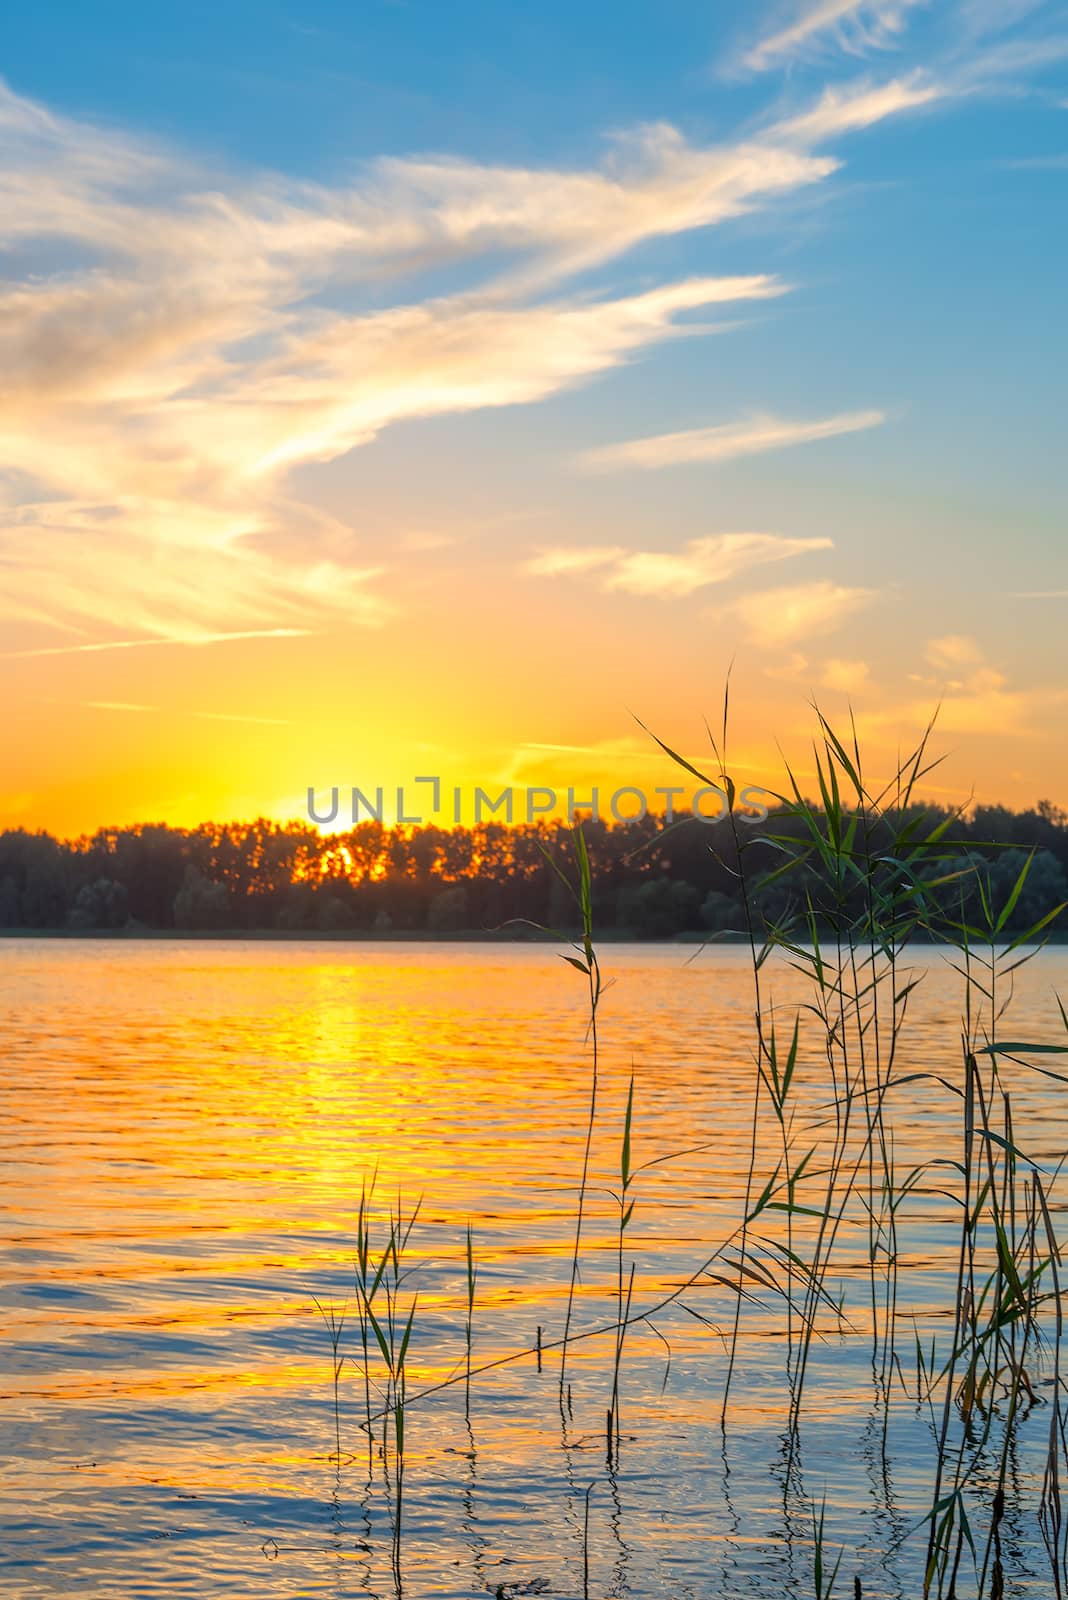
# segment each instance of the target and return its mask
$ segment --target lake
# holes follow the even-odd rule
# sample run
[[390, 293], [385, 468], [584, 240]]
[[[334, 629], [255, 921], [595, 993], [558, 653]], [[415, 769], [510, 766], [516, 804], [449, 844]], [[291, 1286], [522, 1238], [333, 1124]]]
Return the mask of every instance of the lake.
[[[844, 1227], [827, 1281], [844, 1294], [848, 1326], [828, 1315], [812, 1351], [796, 1441], [790, 1444], [783, 1319], [756, 1281], [748, 1285], [726, 1426], [719, 1425], [736, 1294], [707, 1273], [653, 1320], [629, 1327], [620, 1363], [619, 1452], [605, 1453], [618, 1301], [618, 1184], [628, 1082], [633, 1072], [632, 1163], [658, 1162], [634, 1180], [624, 1268], [636, 1311], [672, 1294], [724, 1243], [744, 1212], [754, 1074], [753, 981], [745, 948], [611, 945], [602, 952], [599, 1107], [572, 1331], [608, 1328], [571, 1346], [563, 1406], [556, 1348], [565, 1318], [590, 1083], [585, 981], [547, 944], [0, 940], [0, 1070], [3, 1076], [2, 1586], [10, 1596], [392, 1596], [390, 1457], [369, 1459], [353, 1271], [360, 1191], [373, 1183], [374, 1246], [391, 1208], [422, 1206], [406, 1251], [418, 1297], [408, 1357], [401, 1571], [405, 1594], [452, 1600], [480, 1595], [667, 1597], [813, 1596], [813, 1510], [826, 1501], [826, 1547], [844, 1552], [836, 1593], [912, 1600], [921, 1593], [938, 1418], [918, 1397], [916, 1342], [951, 1344], [957, 1261], [949, 1180], [918, 1183], [898, 1212], [900, 1369], [881, 1408], [873, 1379], [867, 1232]], [[1054, 1594], [1034, 1509], [1049, 1429], [1051, 1349], [1029, 1371], [1033, 1391], [1012, 1449], [1010, 1508], [1002, 1528], [1007, 1596]], [[942, 954], [926, 946], [908, 957], [918, 976], [896, 1071], [961, 1079], [961, 985]], [[960, 1103], [928, 1077], [891, 1091], [895, 1158], [902, 1172], [957, 1147]], [[1015, 1141], [1049, 1176], [1054, 1216], [1065, 1198], [1052, 1173], [1068, 1148], [1068, 1095], [1058, 1080], [1019, 1068], [1013, 1091]], [[1066, 1040], [1055, 993], [1068, 994], [1068, 950], [1049, 949], [1015, 975], [1014, 1012], [1024, 1039]], [[830, 1093], [808, 1014], [802, 1022], [795, 1115], [799, 1153], [825, 1140]], [[763, 973], [784, 1029], [809, 988], [783, 961]], [[470, 1379], [416, 1398], [465, 1370], [468, 1224], [476, 1272]], [[348, 1304], [336, 1411], [329, 1332], [322, 1312]], [[758, 1134], [758, 1170], [772, 1169], [779, 1134], [771, 1117]], [[975, 1592], [966, 1555], [958, 1594]]]

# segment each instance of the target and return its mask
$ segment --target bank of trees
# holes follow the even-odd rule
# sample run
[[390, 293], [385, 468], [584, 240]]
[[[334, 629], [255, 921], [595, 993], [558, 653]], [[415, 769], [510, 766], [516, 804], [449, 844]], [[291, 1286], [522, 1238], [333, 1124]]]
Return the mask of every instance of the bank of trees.
[[[257, 821], [183, 829], [157, 824], [106, 830], [65, 842], [44, 833], [15, 830], [0, 833], [0, 929], [81, 931], [159, 929], [199, 932], [269, 929], [292, 933], [425, 933], [447, 935], [491, 929], [521, 920], [568, 931], [574, 924], [574, 907], [545, 854], [566, 862], [570, 854], [569, 829], [561, 823], [508, 826], [490, 821], [473, 828], [391, 827], [370, 820], [344, 833], [324, 835], [308, 824]], [[658, 817], [617, 824], [585, 820], [584, 829], [592, 867], [597, 926], [650, 939], [728, 931], [744, 926], [732, 826], [690, 818], [669, 827]], [[1008, 929], [1029, 927], [1068, 896], [1068, 816], [1047, 802], [1020, 812], [985, 806], [950, 824], [949, 833], [962, 844], [964, 876], [936, 891], [952, 914], [977, 897], [979, 873], [992, 881], [999, 904], [1005, 902], [1028, 855], [1034, 856]], [[765, 822], [739, 821], [749, 881], [774, 870], [777, 851], [762, 838], [799, 826], [789, 813], [775, 811]], [[770, 882], [754, 896], [759, 913], [777, 919], [808, 892], [819, 900], [818, 873], [807, 867]], [[931, 825], [943, 814], [929, 807]]]

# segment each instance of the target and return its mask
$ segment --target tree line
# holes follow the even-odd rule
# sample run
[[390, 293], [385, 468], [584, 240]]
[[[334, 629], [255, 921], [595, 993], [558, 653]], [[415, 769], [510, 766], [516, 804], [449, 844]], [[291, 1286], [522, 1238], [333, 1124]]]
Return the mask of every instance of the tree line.
[[[573, 862], [571, 831], [562, 821], [510, 826], [497, 822], [448, 829], [363, 822], [345, 832], [325, 834], [305, 823], [257, 819], [248, 823], [205, 824], [189, 829], [155, 823], [103, 830], [71, 841], [19, 829], [0, 833], [0, 930], [162, 930], [197, 932], [272, 930], [285, 933], [455, 934], [536, 925], [569, 932], [576, 924], [576, 907], [553, 864]], [[752, 889], [750, 911], [776, 921], [807, 895], [819, 901], [819, 872], [812, 866], [776, 879], [776, 836], [794, 836], [801, 823], [787, 807], [760, 821], [739, 815], [712, 823], [685, 815], [670, 824], [653, 815], [616, 824], [585, 818], [583, 829], [592, 870], [595, 922], [602, 931], [651, 939], [741, 930], [746, 922], [738, 860]], [[960, 842], [965, 867], [978, 866], [999, 904], [1009, 898], [1025, 860], [1033, 859], [1006, 930], [1026, 929], [1068, 897], [1068, 814], [1046, 801], [1022, 811], [984, 805], [964, 816], [924, 806], [924, 826], [946, 822], [946, 837]], [[981, 891], [968, 884], [966, 875], [937, 890], [951, 908]], [[865, 846], [876, 850], [900, 819], [875, 822]]]

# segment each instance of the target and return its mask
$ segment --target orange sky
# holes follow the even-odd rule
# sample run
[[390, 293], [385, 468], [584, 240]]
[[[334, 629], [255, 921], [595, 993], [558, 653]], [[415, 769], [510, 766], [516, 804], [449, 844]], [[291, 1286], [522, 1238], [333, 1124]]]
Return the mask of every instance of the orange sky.
[[[408, 785], [408, 813], [447, 823], [453, 786], [463, 789], [463, 819], [469, 821], [474, 786], [515, 788], [518, 818], [525, 786], [574, 787], [580, 799], [597, 784], [603, 807], [615, 787], [637, 786], [657, 809], [656, 787], [681, 782], [693, 787], [638, 725], [635, 717], [714, 776], [714, 760], [703, 725], [706, 716], [718, 733], [726, 662], [712, 637], [646, 632], [637, 660], [589, 627], [587, 649], [540, 648], [535, 628], [498, 624], [460, 661], [457, 645], [428, 628], [409, 655], [383, 630], [371, 636], [331, 635], [145, 649], [134, 670], [131, 651], [37, 659], [19, 674], [29, 693], [12, 701], [6, 732], [8, 772], [32, 774], [33, 786], [4, 795], [5, 823], [72, 834], [100, 825], [159, 819], [180, 823], [250, 816], [304, 817], [309, 784], [328, 802], [331, 786], [385, 789], [385, 815], [392, 819], [396, 785]], [[890, 716], [864, 709], [860, 665], [826, 667], [821, 680], [770, 682], [753, 653], [734, 663], [730, 766], [738, 782], [776, 790], [783, 782], [783, 751], [802, 777], [811, 775], [810, 741], [815, 728], [808, 689], [834, 720], [848, 717], [848, 689], [858, 688], [856, 712], [872, 776], [887, 776], [938, 701], [933, 667]], [[1028, 715], [1016, 696], [995, 684], [946, 693], [932, 749], [947, 760], [922, 786], [931, 799], [1002, 801], [1023, 805], [1068, 792], [1060, 750], [1014, 730], [1014, 718]], [[413, 779], [423, 775], [441, 778], [444, 813], [434, 819]], [[967, 646], [944, 639], [942, 654], [968, 654]], [[474, 602], [462, 632], [481, 626]], [[963, 668], [974, 680], [989, 669], [969, 663]], [[583, 619], [561, 617], [581, 638]]]
[[650, 791], [675, 777], [634, 718], [699, 760], [734, 661], [733, 770], [738, 783], [779, 785], [783, 747], [805, 780], [814, 697], [837, 720], [853, 705], [872, 771], [888, 773], [940, 703], [937, 749], [950, 757], [925, 785], [933, 799], [1068, 803], [1066, 585], [1059, 391], [1063, 369], [1062, 211], [1051, 200], [1057, 169], [1038, 154], [1063, 133], [1048, 81], [1066, 50], [1021, 14], [957, 35], [923, 7], [863, 62], [831, 31], [815, 56], [789, 29], [745, 50], [725, 36], [715, 85], [635, 53], [621, 100], [502, 125], [499, 101], [471, 108], [463, 140], [446, 90], [420, 150], [405, 144], [405, 117], [320, 149], [313, 119], [294, 126], [290, 160], [239, 86], [212, 144], [191, 112], [155, 127], [149, 107], [0, 83], [0, 686], [5, 715], [0, 824], [75, 834], [108, 824], [303, 815], [308, 785], [392, 789], [426, 773], [452, 785], [634, 786]]

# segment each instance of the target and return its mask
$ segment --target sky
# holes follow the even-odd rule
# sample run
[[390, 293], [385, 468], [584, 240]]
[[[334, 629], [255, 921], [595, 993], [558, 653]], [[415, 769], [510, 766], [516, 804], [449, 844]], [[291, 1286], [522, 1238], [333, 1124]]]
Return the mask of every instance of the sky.
[[730, 765], [739, 783], [778, 788], [784, 759], [810, 778], [814, 707], [856, 724], [871, 771], [888, 773], [937, 710], [932, 800], [1068, 804], [1068, 706], [1064, 264], [1068, 234], [1068, 9], [1026, 0], [761, 0], [751, 3], [429, 4], [429, 0], [155, 5], [55, 1], [8, 18], [0, 51], [0, 684], [5, 728], [0, 823], [72, 835], [126, 822], [305, 816], [307, 789], [394, 787], [431, 773], [451, 786], [655, 787], [678, 780], [644, 727], [703, 764], [731, 673]]

